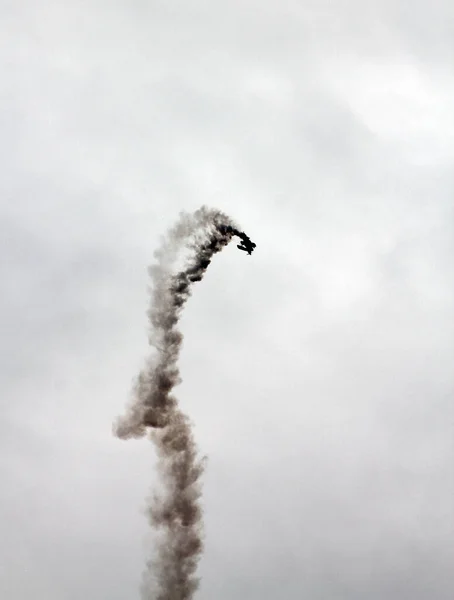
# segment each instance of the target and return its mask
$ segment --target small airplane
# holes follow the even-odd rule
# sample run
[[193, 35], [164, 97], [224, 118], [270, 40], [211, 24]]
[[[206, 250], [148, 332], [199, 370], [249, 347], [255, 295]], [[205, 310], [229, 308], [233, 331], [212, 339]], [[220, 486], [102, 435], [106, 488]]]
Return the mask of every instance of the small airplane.
[[240, 244], [237, 245], [237, 248], [248, 253], [251, 256], [252, 252], [256, 246], [256, 244], [251, 241], [251, 240], [243, 238]]

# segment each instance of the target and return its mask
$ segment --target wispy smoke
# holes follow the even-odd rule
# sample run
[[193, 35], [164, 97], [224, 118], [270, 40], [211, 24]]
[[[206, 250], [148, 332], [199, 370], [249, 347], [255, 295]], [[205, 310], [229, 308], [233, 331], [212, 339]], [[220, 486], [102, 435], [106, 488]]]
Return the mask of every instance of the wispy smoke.
[[[177, 363], [183, 337], [177, 326], [184, 305], [191, 293], [191, 284], [202, 279], [213, 256], [229, 243], [233, 236], [238, 236], [246, 243], [251, 243], [247, 235], [240, 231], [228, 216], [218, 211], [202, 207], [193, 214], [181, 213], [179, 220], [162, 241], [161, 247], [154, 253], [157, 263], [148, 269], [152, 281], [151, 299], [148, 315], [150, 327], [149, 342], [157, 351], [147, 362], [137, 379], [132, 399], [125, 416], [118, 418], [114, 426], [114, 435], [123, 439], [143, 437], [148, 429], [151, 438], [155, 443], [159, 460], [158, 467], [162, 481], [162, 492], [154, 495], [148, 510], [150, 524], [158, 530], [159, 540], [156, 556], [149, 562], [142, 591], [143, 600], [190, 600], [197, 588], [199, 581], [195, 574], [203, 547], [202, 533], [201, 490], [200, 478], [203, 471], [203, 461], [199, 459], [189, 419], [180, 410], [172, 389], [181, 382]], [[172, 274], [172, 267], [183, 248], [191, 249], [193, 253], [185, 268], [176, 274]]]

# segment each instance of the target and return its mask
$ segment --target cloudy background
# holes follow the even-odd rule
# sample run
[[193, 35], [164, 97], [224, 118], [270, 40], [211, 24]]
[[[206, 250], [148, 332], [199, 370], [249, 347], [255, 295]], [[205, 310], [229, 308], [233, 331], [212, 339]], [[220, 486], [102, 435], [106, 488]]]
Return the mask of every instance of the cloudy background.
[[448, 0], [336, 0], [230, 0], [113, 0], [3, 0], [0, 4], [0, 214], [0, 350], [0, 597], [12, 600], [138, 599], [141, 574], [153, 543], [142, 509], [156, 479], [154, 449], [147, 440], [124, 442], [112, 437], [111, 422], [123, 410], [134, 378], [146, 358], [147, 267], [162, 235], [182, 210], [193, 211], [203, 203], [230, 213], [258, 245], [251, 258], [230, 246], [214, 260], [204, 281], [196, 286], [181, 323], [186, 338], [180, 362], [184, 381], [177, 390], [182, 405], [192, 416], [201, 452], [209, 457], [204, 490], [206, 541], [198, 600], [309, 598], [316, 600], [449, 600], [454, 596], [454, 478], [453, 441], [454, 277], [454, 4]]

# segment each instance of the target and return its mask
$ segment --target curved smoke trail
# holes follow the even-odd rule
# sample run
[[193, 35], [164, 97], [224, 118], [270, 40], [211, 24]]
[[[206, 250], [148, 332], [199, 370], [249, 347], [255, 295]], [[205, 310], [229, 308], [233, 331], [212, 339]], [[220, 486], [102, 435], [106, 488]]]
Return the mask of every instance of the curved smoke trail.
[[[155, 444], [159, 460], [158, 467], [163, 485], [163, 493], [154, 495], [148, 510], [150, 523], [160, 534], [156, 557], [148, 563], [142, 594], [145, 600], [190, 600], [200, 583], [195, 573], [203, 549], [200, 477], [203, 471], [203, 462], [197, 458], [197, 450], [189, 420], [180, 410], [172, 389], [181, 382], [177, 363], [183, 337], [177, 326], [184, 305], [191, 293], [192, 284], [202, 279], [214, 255], [230, 242], [233, 236], [241, 237], [243, 244], [252, 244], [246, 234], [240, 231], [228, 216], [219, 211], [202, 207], [193, 214], [181, 213], [179, 220], [162, 241], [161, 247], [154, 253], [157, 263], [149, 268], [152, 285], [151, 301], [148, 313], [150, 327], [149, 343], [157, 349], [157, 354], [149, 359], [137, 379], [133, 397], [125, 416], [118, 418], [114, 426], [114, 435], [123, 439], [144, 437], [148, 429]], [[192, 249], [194, 254], [184, 270], [172, 275], [171, 269], [183, 247]]]

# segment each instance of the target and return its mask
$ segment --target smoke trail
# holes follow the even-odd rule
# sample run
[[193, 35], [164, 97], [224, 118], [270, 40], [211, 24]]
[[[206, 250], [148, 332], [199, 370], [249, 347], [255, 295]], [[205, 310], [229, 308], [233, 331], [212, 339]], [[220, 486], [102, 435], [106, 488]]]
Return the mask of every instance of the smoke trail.
[[[195, 574], [203, 547], [202, 534], [201, 492], [200, 477], [203, 471], [203, 462], [197, 458], [197, 450], [188, 417], [181, 412], [172, 390], [181, 381], [177, 364], [183, 337], [177, 326], [184, 305], [191, 293], [191, 284], [202, 280], [214, 254], [220, 251], [236, 235], [246, 243], [250, 242], [248, 236], [239, 230], [230, 218], [219, 211], [203, 207], [191, 215], [181, 212], [179, 220], [162, 241], [161, 247], [154, 253], [157, 263], [148, 269], [152, 282], [151, 301], [148, 313], [150, 327], [149, 342], [158, 352], [148, 359], [136, 382], [132, 399], [125, 416], [118, 418], [114, 428], [115, 435], [123, 439], [143, 437], [149, 428], [151, 438], [155, 443], [159, 460], [158, 467], [163, 485], [161, 494], [155, 493], [147, 510], [150, 524], [159, 531], [159, 541], [156, 557], [148, 563], [142, 593], [143, 600], [190, 600], [200, 583]], [[172, 276], [171, 269], [183, 247], [192, 249], [194, 254], [184, 269]]]

